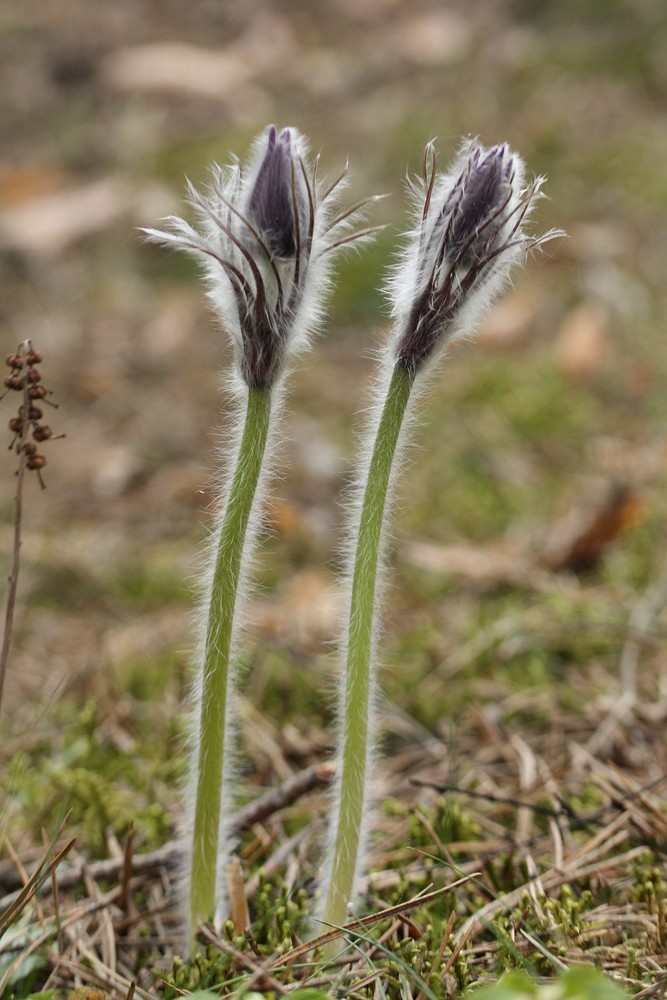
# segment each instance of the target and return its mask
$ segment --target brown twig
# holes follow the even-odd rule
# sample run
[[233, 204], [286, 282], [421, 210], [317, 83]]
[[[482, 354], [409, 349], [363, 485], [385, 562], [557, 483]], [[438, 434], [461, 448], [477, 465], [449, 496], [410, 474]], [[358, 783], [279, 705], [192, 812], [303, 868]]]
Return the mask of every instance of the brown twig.
[[[9, 446], [18, 455], [17, 486], [15, 497], [14, 533], [12, 567], [8, 582], [8, 591], [3, 638], [0, 650], [0, 707], [1, 711], [7, 666], [13, 631], [13, 623], [19, 575], [24, 484], [26, 470], [36, 471], [41, 487], [46, 488], [40, 472], [46, 464], [46, 457], [38, 451], [38, 446], [49, 439], [54, 439], [52, 430], [48, 425], [41, 423], [42, 411], [35, 403], [43, 401], [56, 408], [57, 404], [50, 402], [47, 398], [51, 393], [42, 383], [42, 374], [36, 366], [42, 361], [42, 353], [33, 349], [31, 340], [27, 339], [19, 344], [16, 353], [8, 355], [6, 363], [10, 371], [4, 380], [6, 390], [2, 397], [12, 391], [21, 393], [22, 403], [18, 409], [18, 414], [8, 422], [14, 436]], [[27, 440], [31, 434], [34, 441]]]
[[[203, 940], [232, 957], [240, 968], [251, 973], [250, 979], [244, 982], [243, 992], [249, 991], [253, 986], [263, 989], [275, 991], [280, 997], [286, 994], [290, 991], [270, 974], [269, 969], [273, 964], [271, 956], [260, 964], [251, 956], [240, 951], [229, 942], [217, 936], [207, 926], [202, 926], [200, 932]], [[231, 994], [226, 994], [227, 997], [235, 995], [235, 991]]]
[[530, 803], [520, 799], [467, 789], [452, 784], [440, 783], [418, 778], [411, 778], [410, 783], [418, 787], [428, 788], [441, 793], [456, 793], [477, 800], [527, 809], [536, 814], [555, 819], [568, 818], [574, 827], [586, 828], [590, 826], [605, 826], [601, 818], [605, 810], [599, 810], [596, 814], [589, 816], [581, 816], [577, 813], [564, 801], [559, 799], [560, 811], [542, 805]]
[[130, 884], [133, 871], [134, 824], [130, 823], [125, 842], [123, 854], [123, 864], [120, 882], [121, 887], [121, 891], [118, 903], [119, 907], [126, 917], [130, 914], [131, 906], [131, 899]]
[[[297, 800], [312, 790], [329, 784], [333, 776], [333, 764], [321, 764], [307, 767], [238, 812], [232, 824], [231, 834], [236, 836]], [[120, 877], [126, 866], [126, 858], [122, 857], [86, 863], [81, 862], [59, 873], [58, 885], [61, 890], [78, 886], [88, 874], [96, 881], [114, 881]], [[183, 856], [183, 844], [174, 839], [155, 851], [132, 856], [132, 872], [134, 876], [149, 874], [164, 868], [175, 869], [181, 863]], [[17, 890], [22, 884], [16, 872], [12, 869], [5, 872], [0, 872], [0, 884], [5, 891]], [[12, 899], [5, 897], [0, 903], [0, 907], [11, 904]]]
[[[19, 576], [23, 502], [23, 494], [27, 456], [25, 447], [31, 426], [29, 420], [25, 419], [20, 433], [18, 452], [19, 457], [15, 498], [14, 532], [12, 566], [8, 581], [8, 589], [3, 638], [0, 653], [0, 712], [2, 707], [2, 703], [7, 666], [13, 631], [13, 624]], [[24, 414], [28, 414], [30, 405], [28, 393], [29, 381], [24, 377], [22, 392]], [[19, 354], [26, 354], [31, 348], [30, 340], [25, 340], [19, 347]]]

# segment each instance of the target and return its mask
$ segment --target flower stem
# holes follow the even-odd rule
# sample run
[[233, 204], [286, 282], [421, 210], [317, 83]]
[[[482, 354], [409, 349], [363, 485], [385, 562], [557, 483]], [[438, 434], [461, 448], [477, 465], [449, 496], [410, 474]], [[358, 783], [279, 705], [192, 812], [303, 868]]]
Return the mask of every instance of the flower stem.
[[359, 864], [368, 779], [369, 758], [372, 747], [371, 735], [374, 653], [373, 648], [378, 568], [387, 500], [392, 468], [402, 425], [415, 375], [399, 364], [393, 372], [379, 422], [360, 513], [351, 594], [344, 697], [342, 709], [342, 757], [338, 779], [338, 808], [323, 921], [338, 927], [345, 923]]
[[212, 580], [202, 668], [196, 786], [190, 869], [189, 942], [192, 951], [198, 922], [211, 920], [214, 916], [223, 790], [230, 668], [235, 611], [243, 561], [249, 547], [249, 523], [260, 477], [269, 429], [272, 399], [270, 391], [252, 388], [248, 392], [246, 415], [235, 467], [218, 537]]

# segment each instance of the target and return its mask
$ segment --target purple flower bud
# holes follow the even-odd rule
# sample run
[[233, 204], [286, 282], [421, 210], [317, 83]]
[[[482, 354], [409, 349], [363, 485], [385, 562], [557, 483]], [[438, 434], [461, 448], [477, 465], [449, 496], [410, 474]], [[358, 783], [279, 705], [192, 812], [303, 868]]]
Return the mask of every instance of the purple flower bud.
[[275, 126], [270, 126], [267, 148], [252, 190], [247, 211], [248, 217], [273, 255], [282, 258], [293, 257], [297, 250], [297, 237], [296, 228], [302, 226], [306, 208], [302, 194], [303, 178], [296, 171], [291, 152], [291, 133], [287, 128], [282, 131], [278, 140]]
[[483, 158], [479, 149], [475, 150], [470, 161], [470, 171], [459, 205], [454, 207], [449, 227], [449, 253], [452, 257], [466, 246], [473, 253], [476, 240], [479, 236], [488, 243], [491, 237], [497, 233], [498, 226], [489, 221], [496, 216], [495, 221], [498, 225], [497, 210], [509, 193], [509, 179], [511, 175], [512, 161], [510, 156], [507, 163], [502, 162], [508, 151], [506, 146], [496, 146]]
[[540, 177], [524, 188], [524, 163], [504, 144], [486, 150], [479, 146], [465, 146], [449, 176], [437, 175], [434, 149], [430, 144], [425, 151], [422, 189], [418, 193], [420, 212], [419, 223], [402, 265], [397, 268], [392, 283], [395, 315], [398, 321], [398, 338], [396, 344], [396, 362], [414, 374], [433, 356], [437, 348], [459, 335], [473, 332], [480, 316], [506, 281], [512, 264], [525, 256], [526, 251], [559, 234], [555, 231], [537, 237], [524, 233], [523, 226], [539, 193], [542, 182]]
[[372, 230], [353, 231], [349, 225], [371, 198], [333, 216], [331, 207], [347, 171], [326, 187], [320, 187], [315, 170], [308, 167], [304, 141], [296, 129], [286, 128], [279, 133], [273, 125], [257, 139], [247, 171], [237, 162], [224, 170], [214, 165], [212, 186], [204, 194], [189, 186], [190, 199], [199, 217], [199, 230], [177, 217], [168, 218], [169, 231], [144, 230], [150, 240], [193, 253], [204, 265], [210, 295], [224, 328], [232, 336], [237, 352], [239, 373], [247, 386], [268, 390], [278, 381], [291, 354], [305, 346], [320, 322], [330, 260], [340, 247], [370, 235]]

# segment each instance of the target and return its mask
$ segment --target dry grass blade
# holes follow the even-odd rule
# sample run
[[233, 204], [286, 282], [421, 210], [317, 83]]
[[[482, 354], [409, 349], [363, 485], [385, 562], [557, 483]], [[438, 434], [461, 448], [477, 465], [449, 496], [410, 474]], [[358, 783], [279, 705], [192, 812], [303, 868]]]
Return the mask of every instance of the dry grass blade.
[[353, 935], [395, 915], [408, 912], [418, 906], [426, 906], [433, 901], [465, 884], [469, 881], [479, 876], [480, 872], [475, 872], [432, 892], [418, 895], [407, 901], [385, 909], [346, 924], [339, 928], [334, 928], [305, 943], [300, 945], [284, 955], [270, 967], [274, 969], [284, 965], [288, 965], [300, 960], [316, 949], [336, 940], [348, 933]]
[[24, 887], [10, 903], [6, 911], [0, 917], [0, 936], [20, 914], [25, 907], [30, 901], [50, 879], [53, 873], [67, 856], [74, 846], [77, 838], [72, 838], [57, 854], [50, 859], [51, 851], [47, 851], [36, 869], [32, 874]]
[[[138, 997], [142, 1000], [155, 1000], [155, 995], [139, 988], [136, 984], [136, 980], [127, 978], [106, 968], [96, 955], [87, 949], [79, 948], [79, 956], [82, 961], [77, 961], [64, 957], [59, 960], [59, 965], [63, 971], [68, 972], [74, 981], [78, 980], [89, 983], [93, 986], [112, 991], [114, 996], [120, 993], [125, 996], [131, 996]], [[88, 965], [82, 964], [84, 960]]]
[[[251, 976], [250, 980], [246, 980], [243, 985], [243, 993], [254, 987], [262, 989], [273, 990], [280, 995], [286, 995], [290, 990], [277, 981], [269, 972], [272, 967], [271, 961], [259, 963], [249, 955], [240, 951], [228, 942], [213, 934], [210, 929], [204, 926], [200, 929], [202, 937], [217, 948], [232, 957], [240, 968], [250, 972]], [[222, 997], [231, 997], [235, 995], [236, 991], [229, 992]]]
[[533, 936], [529, 934], [521, 927], [519, 932], [523, 938], [527, 941], [538, 951], [557, 969], [562, 971], [567, 970], [568, 966], [554, 955], [539, 941]]
[[[4, 996], [5, 989], [10, 982], [16, 970], [28, 957], [36, 952], [52, 938], [65, 928], [77, 923], [83, 917], [95, 911], [102, 911], [107, 904], [104, 900], [91, 905], [88, 901], [74, 908], [59, 924], [54, 923], [47, 927], [38, 937], [33, 940], [24, 948], [20, 952], [7, 968], [0, 982], [0, 996]], [[65, 960], [62, 956], [57, 959], [59, 965]]]
[[[547, 892], [573, 881], [584, 879], [592, 875], [599, 875], [608, 871], [621, 868], [644, 854], [645, 847], [636, 847], [622, 854], [616, 854], [604, 860], [600, 859], [583, 866], [570, 865], [566, 861], [564, 870], [552, 870], [541, 878], [542, 888]], [[514, 908], [526, 892], [530, 892], [534, 880], [531, 879], [509, 892], [492, 900], [470, 916], [459, 932], [459, 940], [473, 932], [481, 930], [496, 913]], [[606, 847], [618, 846], [615, 841]]]
[[[449, 958], [440, 975], [441, 981], [444, 981], [445, 976], [449, 973], [459, 956], [463, 950], [472, 934], [473, 926], [470, 926], [467, 933], [463, 934], [455, 946]], [[447, 935], [447, 940], [451, 935], [451, 930], [449, 935]]]

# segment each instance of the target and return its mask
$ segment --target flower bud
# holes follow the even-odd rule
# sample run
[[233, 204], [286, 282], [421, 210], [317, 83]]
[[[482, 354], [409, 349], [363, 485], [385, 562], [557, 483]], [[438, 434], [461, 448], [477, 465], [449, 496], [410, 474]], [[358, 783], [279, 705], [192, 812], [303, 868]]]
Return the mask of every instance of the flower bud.
[[308, 343], [321, 318], [324, 294], [328, 286], [329, 264], [335, 253], [346, 244], [367, 238], [374, 230], [351, 231], [351, 222], [372, 198], [334, 214], [331, 209], [346, 171], [326, 188], [318, 183], [315, 168], [308, 168], [305, 143], [296, 129], [270, 127], [256, 141], [247, 170], [237, 161], [225, 170], [213, 165], [213, 184], [204, 194], [189, 186], [190, 199], [199, 217], [198, 229], [177, 217], [168, 218], [168, 231], [143, 229], [150, 240], [191, 253], [203, 264], [211, 298], [223, 326], [234, 342], [241, 379], [251, 388], [270, 389], [279, 381], [289, 357]]
[[301, 241], [297, 228], [301, 230], [306, 209], [302, 190], [303, 180], [292, 156], [290, 128], [283, 129], [278, 139], [275, 125], [269, 128], [267, 148], [251, 193], [247, 211], [248, 219], [255, 227], [272, 255], [282, 258], [289, 258], [294, 256]]
[[487, 150], [480, 146], [467, 145], [460, 154], [451, 173], [445, 176], [437, 174], [434, 148], [429, 144], [425, 152], [422, 189], [417, 191], [420, 211], [419, 223], [401, 266], [396, 269], [391, 288], [398, 331], [395, 349], [396, 362], [414, 375], [435, 353], [436, 349], [460, 335], [473, 332], [481, 315], [507, 280], [512, 264], [525, 256], [526, 251], [560, 234], [555, 230], [538, 237], [524, 233], [523, 226], [539, 194], [542, 177], [524, 187], [524, 163], [505, 143]]

